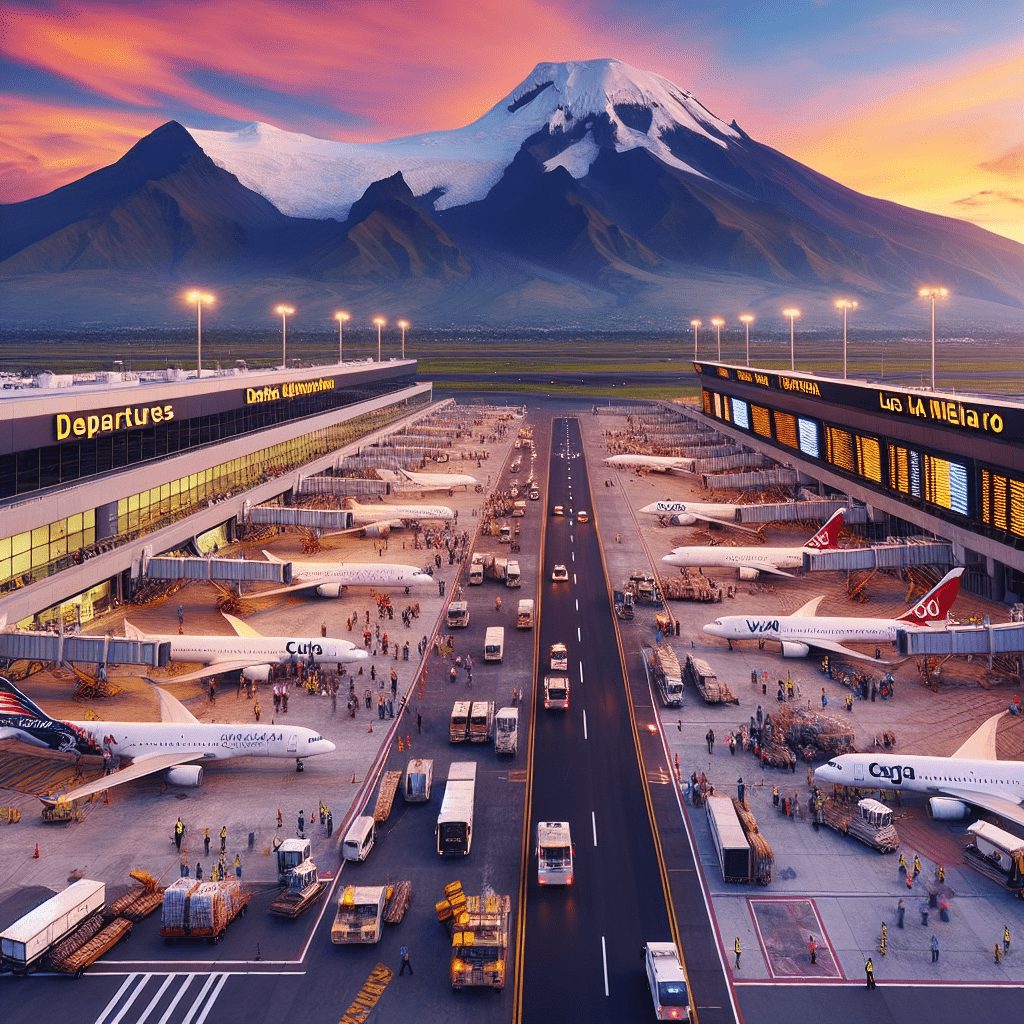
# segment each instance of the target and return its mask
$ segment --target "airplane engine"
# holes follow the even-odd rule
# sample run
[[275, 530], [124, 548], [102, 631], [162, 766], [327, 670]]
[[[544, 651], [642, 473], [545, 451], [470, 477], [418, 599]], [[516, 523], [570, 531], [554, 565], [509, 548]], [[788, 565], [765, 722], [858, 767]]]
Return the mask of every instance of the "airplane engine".
[[808, 645], [803, 643], [791, 641], [783, 641], [781, 644], [783, 657], [788, 658], [801, 658], [807, 656], [810, 649]]
[[759, 570], [747, 567], [740, 567], [738, 570], [738, 578], [743, 581], [753, 581], [757, 579], [759, 575]]
[[199, 765], [180, 765], [167, 770], [164, 776], [165, 780], [168, 784], [185, 787], [196, 788], [201, 786], [203, 775], [203, 768]]
[[320, 597], [329, 598], [337, 598], [342, 597], [343, 585], [334, 583], [336, 584], [321, 584], [316, 587], [316, 592]]
[[671, 515], [668, 521], [671, 526], [691, 526], [697, 523], [696, 517], [691, 515]]
[[259, 666], [250, 666], [242, 671], [243, 677], [248, 681], [267, 683], [270, 677], [270, 666], [265, 665]]
[[927, 802], [927, 809], [930, 817], [937, 820], [960, 820], [968, 817], [971, 813], [969, 806], [958, 799], [932, 797]]
[[384, 523], [382, 524], [373, 524], [367, 525], [363, 531], [363, 536], [367, 538], [376, 539], [386, 539], [390, 535], [391, 528], [390, 524]]

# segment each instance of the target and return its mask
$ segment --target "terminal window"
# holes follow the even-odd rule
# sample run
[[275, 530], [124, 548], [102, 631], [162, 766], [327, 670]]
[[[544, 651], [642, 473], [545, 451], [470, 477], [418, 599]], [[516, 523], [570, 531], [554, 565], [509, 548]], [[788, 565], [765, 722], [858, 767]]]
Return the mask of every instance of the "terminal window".
[[799, 448], [796, 417], [791, 414], [775, 410], [773, 412], [776, 439], [781, 443], [793, 448]]
[[888, 448], [888, 480], [889, 488], [905, 494], [910, 494], [910, 467], [908, 451], [906, 448], [889, 443]]
[[1017, 536], [1024, 537], [1024, 481], [1014, 479], [987, 469], [981, 469], [981, 514], [983, 522], [996, 529], [1009, 531]]
[[741, 399], [733, 398], [731, 400], [733, 421], [739, 426], [746, 430], [750, 430], [749, 409], [747, 402]]

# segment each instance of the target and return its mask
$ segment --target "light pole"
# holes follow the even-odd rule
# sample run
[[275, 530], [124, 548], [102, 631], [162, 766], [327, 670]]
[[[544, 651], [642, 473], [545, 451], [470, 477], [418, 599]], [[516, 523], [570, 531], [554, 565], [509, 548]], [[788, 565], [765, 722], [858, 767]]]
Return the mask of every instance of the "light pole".
[[935, 301], [937, 297], [945, 297], [949, 294], [946, 288], [932, 287], [930, 288], [922, 288], [919, 292], [919, 297], [930, 299], [931, 303], [931, 389], [935, 391]]
[[791, 372], [795, 372], [795, 360], [794, 327], [795, 319], [801, 315], [798, 309], [792, 308], [784, 310], [782, 314], [790, 319], [791, 329]]
[[192, 291], [187, 296], [188, 302], [196, 302], [197, 320], [197, 378], [201, 378], [201, 370], [202, 316], [201, 314], [203, 302], [213, 302], [214, 296], [196, 291]]
[[349, 320], [350, 318], [349, 314], [342, 312], [337, 312], [334, 318], [338, 321], [339, 333], [339, 366], [343, 361], [343, 324]]
[[855, 301], [842, 299], [836, 302], [836, 308], [843, 310], [843, 378], [847, 380], [847, 319], [849, 310], [858, 308], [858, 303]]
[[381, 362], [381, 329], [386, 323], [386, 319], [379, 317], [374, 319], [373, 323], [377, 326], [378, 334], [378, 362]]
[[287, 368], [286, 349], [286, 320], [287, 316], [294, 313], [294, 308], [288, 306], [280, 305], [276, 308], [276, 312], [280, 314], [282, 319], [282, 368]]
[[409, 326], [409, 322], [405, 320], [398, 320], [397, 325], [401, 330], [401, 357], [403, 361], [405, 358], [405, 334], [406, 330]]
[[754, 317], [749, 314], [740, 314], [739, 319], [745, 326], [746, 356], [745, 366], [750, 367], [749, 342], [749, 331], [750, 323], [754, 321]]
[[720, 318], [716, 317], [711, 320], [712, 327], [713, 325], [717, 331], [717, 358], [718, 362], [721, 362], [721, 328], [724, 324], [724, 320]]
[[697, 349], [698, 343], [698, 333], [699, 329], [702, 325], [702, 321], [698, 319], [693, 319], [690, 323], [694, 330], [694, 361], [697, 361], [698, 357], [698, 353]]

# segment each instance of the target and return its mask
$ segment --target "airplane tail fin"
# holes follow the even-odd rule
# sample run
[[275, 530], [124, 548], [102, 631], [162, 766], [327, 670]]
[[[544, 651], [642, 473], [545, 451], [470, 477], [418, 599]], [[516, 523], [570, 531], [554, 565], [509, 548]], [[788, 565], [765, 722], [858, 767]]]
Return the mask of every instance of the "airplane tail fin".
[[41, 725], [50, 725], [55, 721], [4, 677], [0, 676], [0, 719], [10, 716], [22, 719], [38, 719]]
[[811, 538], [805, 543], [804, 547], [823, 550], [838, 548], [838, 536], [844, 521], [843, 517], [846, 509], [842, 508], [835, 512]]
[[910, 609], [898, 616], [897, 620], [919, 625], [924, 625], [932, 622], [944, 620], [959, 592], [964, 569], [960, 567], [952, 570], [927, 594]]
[[283, 563], [284, 560], [274, 555], [263, 548], [262, 552], [268, 561], [274, 563]]
[[126, 638], [132, 640], [143, 640], [146, 635], [139, 629], [133, 625], [126, 619], [124, 622], [124, 630]]

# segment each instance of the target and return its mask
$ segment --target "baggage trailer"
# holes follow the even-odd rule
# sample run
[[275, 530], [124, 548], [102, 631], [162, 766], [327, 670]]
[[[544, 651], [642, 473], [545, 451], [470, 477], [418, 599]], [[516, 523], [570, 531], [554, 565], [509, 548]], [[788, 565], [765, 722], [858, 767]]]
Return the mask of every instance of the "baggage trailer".
[[397, 790], [402, 778], [402, 771], [394, 770], [385, 773], [380, 785], [373, 815], [374, 821], [378, 824], [385, 822], [389, 817]]
[[13, 972], [24, 976], [40, 967], [49, 951], [95, 913], [103, 909], [105, 902], [105, 883], [81, 878], [34, 909], [0, 933], [0, 954], [3, 964], [10, 966]]
[[79, 938], [79, 932], [72, 935], [51, 957], [51, 966], [58, 972], [73, 975], [77, 980], [82, 977], [86, 969], [117, 944], [129, 940], [133, 925], [131, 921], [123, 917], [116, 917], [109, 923], [100, 927], [95, 933], [87, 937], [79, 945], [75, 940]]
[[269, 912], [274, 915], [293, 919], [297, 917], [319, 900], [326, 890], [326, 885], [319, 877], [317, 866], [313, 861], [308, 859], [291, 869], [286, 889], [275, 898], [270, 905]]
[[243, 891], [241, 884], [235, 880], [197, 882], [193, 879], [180, 878], [165, 890], [160, 933], [167, 945], [173, 945], [176, 939], [205, 939], [210, 946], [220, 943], [223, 939], [227, 928], [234, 920], [245, 915], [251, 894]]
[[435, 908], [439, 920], [444, 923], [452, 938], [451, 981], [453, 990], [458, 991], [465, 987], [488, 987], [499, 989], [504, 987], [506, 978], [509, 920], [511, 909], [511, 898], [507, 895], [479, 896], [466, 896], [459, 881], [445, 887], [446, 898], [438, 903]]

